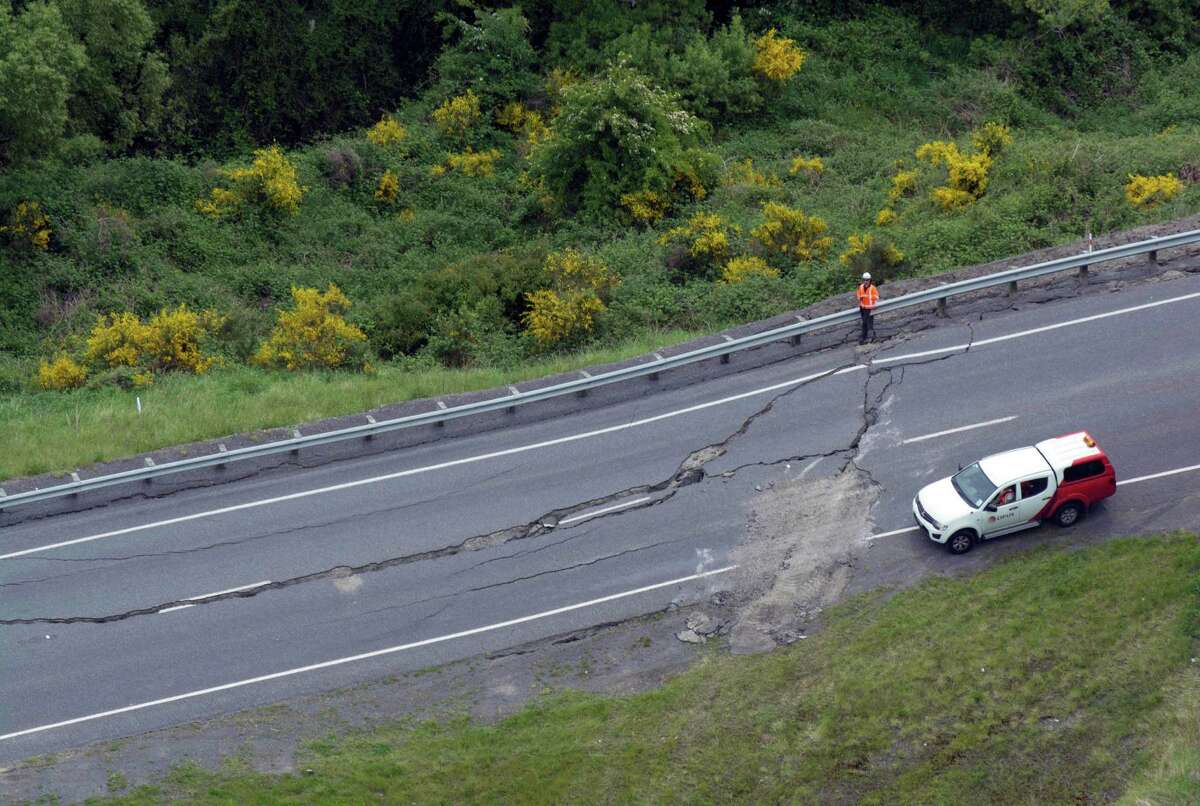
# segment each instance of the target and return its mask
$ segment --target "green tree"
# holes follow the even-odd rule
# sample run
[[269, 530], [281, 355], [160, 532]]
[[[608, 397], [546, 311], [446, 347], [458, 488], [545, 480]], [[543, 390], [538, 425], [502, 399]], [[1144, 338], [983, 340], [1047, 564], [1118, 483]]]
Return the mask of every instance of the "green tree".
[[88, 65], [80, 74], [69, 102], [70, 128], [77, 133], [89, 133], [98, 136], [117, 150], [127, 149], [145, 130], [157, 128], [161, 121], [162, 98], [169, 84], [169, 72], [165, 61], [153, 48], [154, 24], [142, 0], [58, 0], [64, 19], [86, 51]]
[[676, 96], [654, 86], [648, 78], [621, 59], [594, 79], [567, 88], [550, 137], [531, 152], [530, 175], [568, 209], [585, 209], [594, 213], [615, 209], [623, 194], [645, 190], [669, 194], [681, 180], [696, 179], [705, 155], [697, 148], [704, 124], [681, 107]]
[[10, 163], [45, 153], [53, 149], [61, 139], [68, 117], [67, 103], [77, 74], [87, 66], [87, 59], [84, 51], [71, 34], [58, 7], [50, 2], [31, 2], [14, 16], [11, 0], [0, 0], [0, 163]]
[[443, 96], [458, 95], [469, 89], [482, 99], [484, 108], [489, 111], [508, 101], [529, 97], [540, 88], [540, 82], [536, 72], [538, 57], [528, 39], [529, 23], [517, 7], [492, 11], [475, 10], [474, 24], [451, 17], [448, 33], [457, 37], [453, 43], [447, 46], [437, 60], [435, 69], [439, 79], [439, 94]]

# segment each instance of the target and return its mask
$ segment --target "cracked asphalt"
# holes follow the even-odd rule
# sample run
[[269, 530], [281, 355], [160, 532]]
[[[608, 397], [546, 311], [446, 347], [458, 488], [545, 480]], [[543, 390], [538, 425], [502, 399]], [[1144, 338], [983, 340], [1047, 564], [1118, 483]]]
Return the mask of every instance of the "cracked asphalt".
[[[965, 558], [953, 558], [914, 531], [869, 541], [873, 534], [910, 527], [910, 498], [919, 487], [983, 455], [1085, 427], [1098, 437], [1124, 479], [1200, 464], [1200, 330], [1194, 326], [1199, 298], [1050, 330], [1062, 322], [1200, 292], [1200, 276], [1185, 276], [977, 316], [969, 304], [951, 307], [952, 317], [864, 348], [848, 345], [569, 416], [299, 471], [285, 470], [221, 485], [0, 528], [0, 554], [30, 551], [0, 562], [0, 764], [491, 653], [730, 592], [744, 610], [763, 618], [762, 589], [792, 598], [801, 615], [841, 593], [974, 567], [992, 557], [1044, 542], [1198, 526], [1200, 472], [1183, 473], [1123, 488], [1070, 535], [1045, 527], [985, 544]], [[412, 648], [221, 690], [227, 684], [411, 643]], [[613, 595], [733, 565], [755, 565], [756, 584], [735, 573], [714, 575], [618, 598]], [[800, 566], [838, 581], [836, 591], [793, 578], [785, 587], [771, 581]], [[14, 736], [4, 736], [156, 700], [158, 705]], [[907, 440], [1011, 415], [1011, 422], [911, 442]], [[527, 620], [523, 617], [593, 600], [593, 605]], [[43, 551], [28, 550], [91, 535], [98, 539]], [[777, 640], [795, 640], [792, 628], [766, 631]]]

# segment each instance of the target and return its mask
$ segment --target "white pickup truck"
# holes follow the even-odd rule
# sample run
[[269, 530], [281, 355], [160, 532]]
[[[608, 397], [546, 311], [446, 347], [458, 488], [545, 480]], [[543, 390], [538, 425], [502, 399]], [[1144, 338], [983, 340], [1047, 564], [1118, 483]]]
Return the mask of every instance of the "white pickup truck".
[[1098, 501], [1113, 494], [1117, 488], [1115, 472], [1108, 458], [1088, 433], [1077, 432], [1025, 447], [989, 456], [921, 489], [913, 501], [913, 516], [930, 538], [955, 554], [967, 553], [978, 541], [1038, 526], [1048, 518], [1063, 526], [1071, 526]]

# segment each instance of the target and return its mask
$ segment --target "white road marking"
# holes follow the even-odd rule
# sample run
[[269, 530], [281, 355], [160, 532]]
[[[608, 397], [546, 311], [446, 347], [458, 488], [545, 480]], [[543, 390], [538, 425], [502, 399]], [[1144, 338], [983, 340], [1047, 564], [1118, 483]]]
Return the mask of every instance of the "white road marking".
[[871, 535], [866, 538], [869, 541], [910, 532], [917, 531], [921, 528], [917, 526], [913, 526], [894, 530], [887, 532]]
[[1200, 297], [1200, 291], [1168, 299], [1089, 316], [1009, 334], [975, 341], [969, 345], [965, 343], [948, 347], [874, 359], [873, 364], [889, 363], [940, 354], [964, 350], [969, 346], [973, 349], [983, 346], [1098, 320], [1189, 300]]
[[[735, 395], [610, 427], [489, 453], [354, 481], [192, 514], [0, 555], [0, 561], [74, 545], [193, 520], [381, 482], [403, 477], [535, 450], [603, 435], [645, 425], [804, 383], [828, 375], [839, 375], [866, 369], [866, 365], [854, 365], [837, 370], [821, 372]], [[1200, 292], [1103, 313], [1007, 335], [974, 341], [972, 347], [978, 347], [1056, 329], [1197, 298]], [[965, 349], [967, 344], [902, 355], [873, 359], [872, 364], [888, 363]]]
[[557, 524], [562, 525], [594, 517], [627, 508], [652, 500], [652, 497], [642, 497], [601, 509], [588, 512], [560, 520]]
[[[4, 560], [189, 521], [240, 511], [327, 493], [350, 489], [405, 477], [527, 452], [569, 443], [630, 429], [798, 385], [832, 374], [832, 369], [696, 405], [592, 431], [575, 434], [544, 441], [377, 476], [200, 512], [111, 531], [0, 555], [0, 560]], [[860, 366], [847, 369], [865, 369]]]
[[1139, 483], [1145, 481], [1188, 472], [1200, 470], [1200, 464], [1175, 469], [1133, 478], [1124, 480], [1117, 480], [1117, 486]]
[[610, 602], [664, 588], [726, 573], [735, 569], [737, 564], [711, 570], [521, 617], [445, 635], [326, 661], [192, 691], [83, 716], [0, 735], [2, 741], [189, 699], [269, 681], [334, 667], [498, 630]]
[[[198, 596], [189, 597], [183, 601], [196, 601], [226, 594], [258, 588], [272, 583], [267, 580]], [[158, 614], [194, 607], [194, 605], [186, 604], [160, 609]]]
[[1017, 415], [1014, 415], [973, 424], [945, 430], [904, 440], [899, 444], [904, 445], [912, 443], [924, 441], [947, 435], [1003, 423], [1017, 419]]

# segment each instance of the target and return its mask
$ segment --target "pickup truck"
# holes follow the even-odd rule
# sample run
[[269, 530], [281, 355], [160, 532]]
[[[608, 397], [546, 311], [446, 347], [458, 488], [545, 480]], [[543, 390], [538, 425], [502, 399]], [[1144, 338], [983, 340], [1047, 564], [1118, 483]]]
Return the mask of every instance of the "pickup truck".
[[1039, 442], [1034, 445], [989, 456], [921, 489], [913, 501], [913, 516], [932, 541], [945, 545], [952, 554], [966, 553], [979, 541], [1036, 527], [1048, 519], [1065, 528], [1075, 524], [1093, 505], [1116, 492], [1116, 475], [1110, 460], [1089, 434], [1082, 431]]

